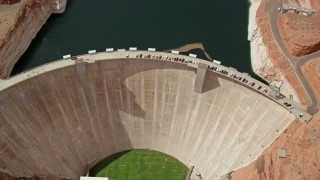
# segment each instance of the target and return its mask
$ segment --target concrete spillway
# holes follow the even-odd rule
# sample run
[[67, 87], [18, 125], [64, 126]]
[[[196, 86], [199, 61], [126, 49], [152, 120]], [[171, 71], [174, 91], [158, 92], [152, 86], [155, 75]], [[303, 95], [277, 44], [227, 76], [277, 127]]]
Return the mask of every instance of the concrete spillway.
[[134, 58], [118, 58], [74, 65], [73, 60], [60, 61], [38, 68], [43, 73], [37, 74], [37, 69], [24, 74], [20, 75], [0, 84], [0, 118], [0, 165], [15, 176], [50, 175], [62, 176], [77, 179], [80, 175], [84, 175], [89, 168], [104, 158], [114, 153], [130, 149], [152, 149], [166, 153], [176, 158], [188, 166], [193, 165], [205, 179], [216, 179], [233, 170], [246, 165], [255, 159], [279, 136], [295, 117], [284, 108], [271, 100], [238, 82], [213, 72], [206, 73], [201, 93], [195, 93], [194, 88], [197, 69], [182, 63]]

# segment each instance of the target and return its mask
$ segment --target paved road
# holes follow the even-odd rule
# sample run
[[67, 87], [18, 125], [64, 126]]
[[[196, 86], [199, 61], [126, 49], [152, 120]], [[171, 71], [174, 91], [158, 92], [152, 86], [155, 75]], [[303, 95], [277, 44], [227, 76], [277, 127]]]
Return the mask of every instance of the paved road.
[[291, 55], [286, 48], [280, 36], [279, 30], [278, 29], [277, 22], [278, 16], [282, 13], [277, 10], [278, 7], [282, 7], [282, 3], [278, 0], [269, 0], [266, 5], [265, 8], [265, 12], [268, 13], [269, 19], [269, 24], [273, 35], [278, 45], [281, 50], [281, 52], [289, 61], [294, 69], [297, 76], [299, 80], [303, 86], [306, 94], [308, 95], [310, 103], [307, 111], [311, 114], [315, 114], [319, 109], [320, 103], [311, 86], [307, 80], [306, 79], [301, 70], [302, 65], [307, 62], [315, 58], [320, 57], [320, 51], [304, 56], [300, 57], [296, 57]]

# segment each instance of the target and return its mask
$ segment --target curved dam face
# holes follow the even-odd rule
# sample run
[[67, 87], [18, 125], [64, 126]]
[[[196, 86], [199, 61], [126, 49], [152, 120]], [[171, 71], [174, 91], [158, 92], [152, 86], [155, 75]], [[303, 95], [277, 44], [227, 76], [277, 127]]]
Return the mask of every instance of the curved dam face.
[[151, 149], [163, 152], [176, 158], [189, 167], [194, 166], [205, 179], [217, 179], [233, 170], [246, 165], [258, 157], [266, 147], [270, 145], [293, 120], [294, 116], [278, 104], [253, 90], [248, 88], [233, 80], [213, 72], [207, 72], [205, 77], [202, 94], [193, 92], [196, 76], [196, 69], [181, 63], [135, 58], [137, 59], [117, 59], [98, 61], [94, 63], [85, 63], [79, 66], [69, 65], [32, 77], [27, 78], [19, 83], [15, 83], [0, 91], [0, 165], [15, 176], [52, 175], [78, 179], [80, 175], [86, 174], [90, 167], [111, 154], [131, 149]]

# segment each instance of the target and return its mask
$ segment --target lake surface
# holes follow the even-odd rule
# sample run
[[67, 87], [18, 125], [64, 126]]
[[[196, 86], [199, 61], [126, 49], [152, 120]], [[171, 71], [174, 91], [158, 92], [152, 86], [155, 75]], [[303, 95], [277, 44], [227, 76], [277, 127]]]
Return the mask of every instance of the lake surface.
[[106, 48], [119, 48], [138, 47], [138, 49], [146, 49], [152, 47], [161, 50], [176, 48], [185, 44], [201, 42], [212, 58], [221, 61], [223, 65], [235, 67], [240, 71], [250, 73], [253, 77], [257, 77], [252, 70], [250, 60], [250, 47], [247, 39], [248, 13], [249, 6], [248, 1], [244, 0], [220, 1], [204, 0], [200, 1], [188, 0], [163, 0], [159, 1], [145, 0], [68, 0], [67, 8], [64, 14], [58, 15], [52, 15], [37, 35], [26, 52], [19, 60], [12, 71], [12, 75], [16, 74], [29, 69], [61, 58], [66, 54], [78, 55], [87, 53], [88, 50], [95, 49], [98, 51], [105, 51]]

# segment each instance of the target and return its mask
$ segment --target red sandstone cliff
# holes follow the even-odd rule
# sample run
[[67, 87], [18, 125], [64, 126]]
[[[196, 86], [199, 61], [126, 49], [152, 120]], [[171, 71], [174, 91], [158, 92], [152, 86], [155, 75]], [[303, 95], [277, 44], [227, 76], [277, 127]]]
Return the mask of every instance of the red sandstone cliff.
[[278, 26], [281, 37], [284, 43], [290, 54], [297, 56], [301, 56], [316, 52], [320, 50], [320, 35], [319, 37], [320, 29], [320, 15], [319, 11], [320, 5], [320, 0], [283, 0], [283, 3], [295, 5], [303, 7], [315, 9], [317, 12], [313, 15], [309, 17], [305, 15], [299, 15], [292, 12], [283, 13], [278, 20]]
[[[291, 180], [300, 179], [320, 179], [320, 112], [318, 112], [307, 125], [300, 124], [296, 121], [292, 123], [282, 135], [269, 147], [268, 147], [260, 157], [249, 165], [238, 170], [232, 174], [232, 179], [237, 180], [248, 179], [252, 180], [259, 179], [286, 179]], [[291, 84], [296, 84], [296, 78], [289, 66], [287, 66], [287, 60], [283, 56], [276, 44], [268, 27], [268, 17], [266, 13], [264, 13], [264, 6], [267, 0], [261, 0], [261, 3], [256, 15], [257, 24], [261, 32], [264, 44], [267, 48], [270, 59], [275, 65], [276, 68], [279, 68]], [[303, 72], [312, 86], [318, 97], [320, 97], [320, 58], [307, 62], [302, 68]], [[311, 1], [299, 1], [293, 1], [298, 4], [311, 5], [319, 5], [320, 1], [310, 0]], [[277, 150], [281, 148], [285, 149], [287, 153], [287, 158], [277, 158]], [[305, 99], [301, 91], [301, 87], [297, 86], [292, 86], [300, 97], [300, 98]], [[295, 21], [290, 23], [295, 23]]]
[[[320, 179], [320, 120], [320, 112], [308, 124], [304, 125], [296, 121], [292, 123], [284, 133], [254, 162], [248, 166], [234, 172], [232, 176], [232, 180], [237, 180], [248, 179], [252, 180], [259, 179], [270, 179], [293, 180], [312, 179], [316, 180]], [[281, 148], [286, 150], [287, 154], [287, 158], [277, 158], [277, 150]]]
[[[54, 9], [53, 0], [22, 0], [18, 3], [13, 5], [7, 6], [0, 8], [0, 22], [1, 26], [0, 35], [0, 80], [8, 77], [13, 67], [16, 62], [25, 51], [37, 33], [52, 13], [59, 12]], [[6, 1], [2, 0], [4, 2], [10, 2]], [[64, 0], [58, 0], [61, 1], [66, 1]]]
[[20, 0], [0, 0], [0, 4], [5, 4], [10, 5], [16, 3], [20, 2], [18, 1]]
[[0, 171], [0, 180], [14, 180], [14, 178], [8, 174], [4, 173], [1, 173]]
[[316, 14], [310, 17], [293, 13], [287, 12], [289, 13], [284, 13], [279, 17], [278, 22], [278, 26], [280, 34], [285, 45], [291, 55], [297, 56], [301, 56], [309, 54], [320, 50], [320, 15]]
[[[287, 180], [313, 179], [317, 180], [320, 179], [320, 112], [318, 112], [308, 124], [304, 125], [297, 122], [292, 123], [282, 135], [253, 163], [237, 171], [233, 175], [233, 179], [238, 180], [245, 178], [246, 179], [289, 179]], [[320, 57], [303, 65], [302, 70], [307, 78], [311, 83], [315, 92], [317, 92], [317, 96], [320, 97]], [[282, 148], [286, 149], [288, 156], [287, 158], [277, 158], [277, 149]]]
[[[296, 94], [298, 99], [301, 103], [306, 104], [308, 103], [307, 97], [299, 81], [296, 76], [293, 68], [288, 61], [279, 48], [277, 42], [273, 38], [272, 32], [270, 31], [269, 26], [268, 14], [264, 10], [265, 3], [269, 0], [257, 0], [262, 2], [257, 10], [256, 14], [253, 15], [257, 17], [256, 18], [257, 28], [253, 38], [257, 39], [261, 39], [259, 44], [251, 44], [252, 49], [256, 48], [255, 46], [262, 46], [257, 49], [261, 49], [263, 47], [267, 50], [266, 55], [268, 58], [264, 59], [263, 65], [259, 67], [258, 72], [257, 71], [258, 68], [255, 68], [255, 72], [270, 82], [281, 79], [285, 78], [286, 84], [290, 84], [290, 86]], [[252, 58], [253, 63], [260, 60], [261, 57], [257, 56], [256, 59]], [[289, 93], [284, 95], [289, 96]], [[260, 51], [255, 53], [261, 53]]]

